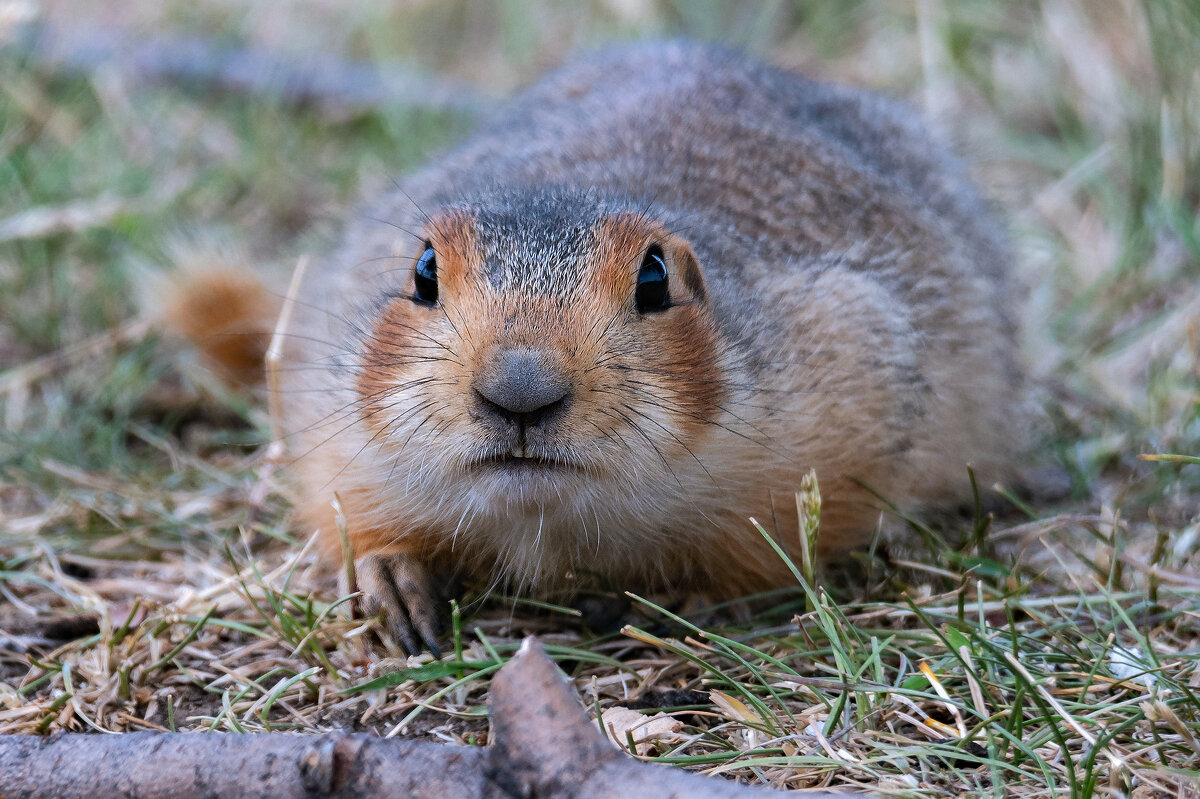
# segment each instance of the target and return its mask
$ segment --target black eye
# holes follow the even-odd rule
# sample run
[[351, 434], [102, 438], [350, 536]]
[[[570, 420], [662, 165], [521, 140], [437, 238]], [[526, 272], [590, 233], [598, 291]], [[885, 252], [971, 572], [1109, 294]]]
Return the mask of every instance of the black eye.
[[642, 314], [666, 310], [670, 305], [667, 271], [661, 248], [653, 244], [645, 254], [638, 273], [635, 299], [638, 312]]
[[431, 245], [427, 242], [425, 249], [417, 262], [414, 272], [414, 279], [415, 287], [413, 300], [420, 303], [432, 305], [436, 303], [438, 295], [437, 268], [435, 253]]

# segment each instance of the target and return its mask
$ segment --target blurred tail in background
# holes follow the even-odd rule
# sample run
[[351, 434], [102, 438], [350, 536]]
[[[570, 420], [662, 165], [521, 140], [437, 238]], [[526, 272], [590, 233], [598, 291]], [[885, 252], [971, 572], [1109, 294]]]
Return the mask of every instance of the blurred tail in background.
[[163, 289], [161, 319], [164, 328], [185, 338], [196, 348], [205, 364], [228, 383], [240, 386], [258, 386], [264, 382], [264, 360], [282, 301], [279, 295], [268, 290], [262, 280], [248, 268], [220, 265], [182, 269]]

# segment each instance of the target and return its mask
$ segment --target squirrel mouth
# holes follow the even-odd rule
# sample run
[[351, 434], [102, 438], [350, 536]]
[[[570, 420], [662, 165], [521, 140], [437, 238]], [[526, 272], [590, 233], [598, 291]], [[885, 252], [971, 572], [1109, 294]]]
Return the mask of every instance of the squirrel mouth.
[[509, 452], [500, 456], [502, 458], [522, 460], [541, 460], [527, 447], [523, 445], [517, 445], [510, 449]]
[[490, 453], [476, 459], [472, 465], [480, 467], [497, 467], [511, 469], [549, 470], [568, 467], [571, 465], [552, 456], [537, 452], [533, 448], [523, 445], [515, 445], [508, 450]]

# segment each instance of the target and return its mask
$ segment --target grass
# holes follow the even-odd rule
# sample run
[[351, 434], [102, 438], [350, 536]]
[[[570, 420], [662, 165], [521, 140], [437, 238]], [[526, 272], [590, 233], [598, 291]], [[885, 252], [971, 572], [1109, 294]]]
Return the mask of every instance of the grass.
[[318, 245], [363, 184], [403, 172], [471, 126], [468, 115], [409, 106], [336, 116], [251, 97], [45, 70], [10, 50], [0, 53], [0, 733], [153, 729], [244, 731], [353, 729], [485, 745], [487, 681], [527, 632], [538, 632], [596, 714], [624, 704], [675, 717], [658, 739], [634, 744], [641, 756], [752, 782], [792, 787], [860, 785], [894, 796], [1174, 796], [1200, 792], [1200, 389], [1200, 16], [1192, 2], [991, 2], [596, 3], [568, 11], [547, 3], [375, 5], [350, 15], [263, 4], [96, 6], [97, 19], [155, 30], [189, 30], [298, 57], [320, 49], [384, 64], [400, 60], [502, 95], [578, 45], [638, 35], [714, 36], [815, 73], [907, 95], [956, 137], [984, 187], [1008, 214], [1031, 291], [1030, 355], [1045, 378], [1045, 443], [1029, 464], [1067, 474], [1071, 496], [1052, 501], [1014, 497], [1005, 487], [980, 486], [980, 509], [956, 523], [969, 542], [955, 549], [927, 529], [928, 552], [898, 566], [871, 554], [815, 577], [797, 564], [798, 591], [769, 597], [750, 625], [725, 612], [634, 597], [634, 621], [617, 633], [593, 634], [569, 610], [502, 599], [465, 604], [455, 619], [452, 657], [405, 659], [373, 638], [374, 621], [354, 620], [288, 521], [287, 493], [261, 458], [266, 423], [256, 404], [222, 390], [146, 320], [141, 299], [170, 263], [188, 258], [243, 257], [271, 269]]

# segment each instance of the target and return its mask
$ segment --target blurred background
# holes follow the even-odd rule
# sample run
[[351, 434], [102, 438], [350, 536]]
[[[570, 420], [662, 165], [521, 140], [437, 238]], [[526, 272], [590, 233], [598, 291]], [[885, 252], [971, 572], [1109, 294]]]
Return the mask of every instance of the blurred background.
[[[155, 333], [156, 288], [173, 267], [216, 262], [287, 272], [299, 254], [321, 250], [361, 196], [464, 137], [494, 105], [579, 50], [616, 40], [685, 36], [718, 41], [812, 75], [889, 92], [915, 104], [958, 148], [1011, 229], [1017, 269], [1030, 287], [1029, 356], [1044, 379], [1045, 435], [1029, 463], [1066, 479], [1067, 495], [1030, 507], [1008, 494], [1008, 520], [1090, 525], [1084, 571], [1117, 587], [1127, 542], [1192, 586], [1200, 540], [1200, 465], [1139, 460], [1146, 452], [1200, 456], [1200, 8], [1196, 0], [783, 0], [589, 0], [585, 2], [425, 0], [347, 3], [330, 0], [0, 0], [0, 707], [0, 731], [135, 727], [146, 719], [166, 725], [173, 697], [214, 730], [251, 724], [258, 686], [213, 667], [200, 647], [262, 658], [260, 675], [334, 673], [327, 656], [356, 678], [384, 667], [355, 648], [350, 621], [331, 621], [291, 579], [304, 534], [289, 527], [287, 500], [260, 457], [267, 430], [259, 402], [225, 388], [189, 361], [186, 350]], [[1072, 604], [1079, 568], [1023, 574], [989, 561], [997, 592], [1060, 592]], [[486, 728], [479, 691], [454, 706], [472, 735]], [[1112, 640], [1105, 626], [1078, 656], [1086, 673]], [[388, 724], [416, 716], [407, 693], [395, 689]], [[480, 623], [492, 637], [511, 634], [512, 610]], [[167, 668], [163, 653], [204, 627], [196, 645]], [[86, 611], [92, 626], [51, 633], [51, 625]], [[152, 674], [128, 701], [130, 662]], [[142, 625], [117, 649], [110, 635], [123, 621]], [[46, 665], [27, 658], [20, 635], [35, 636]], [[902, 655], [906, 664], [926, 655], [931, 638]], [[341, 702], [338, 690], [321, 690], [325, 704]]]
[[1073, 499], [1091, 505], [1129, 502], [1189, 525], [1198, 511], [1191, 471], [1137, 461], [1144, 452], [1200, 452], [1196, 390], [1200, 310], [1200, 6], [1192, 0], [1024, 0], [1017, 2], [898, 0], [736, 2], [721, 0], [605, 0], [567, 4], [532, 0], [343, 2], [0, 0], [0, 479], [4, 514], [32, 518], [62, 504], [63, 474], [76, 469], [156, 485], [211, 480], [182, 470], [164, 441], [221, 468], [238, 463], [263, 437], [250, 404], [194, 386], [178, 354], [152, 336], [155, 280], [173, 265], [216, 260], [285, 269], [299, 253], [321, 248], [359, 196], [464, 136], [495, 104], [578, 50], [618, 39], [684, 36], [716, 40], [810, 74], [894, 93], [918, 105], [968, 159], [981, 186], [1010, 222], [1019, 269], [1031, 287], [1030, 356], [1047, 379], [1048, 436], [1043, 454], [1070, 475]]
[[[1082, 452], [1067, 456], [1079, 488], [1124, 452], [1195, 444], [1198, 164], [1200, 160], [1200, 6], [1191, 0], [1025, 0], [1018, 2], [895, 0], [737, 2], [668, 0], [363, 2], [143, 2], [0, 0], [0, 369], [11, 369], [140, 316], [138, 285], [149, 273], [190, 257], [228, 257], [265, 264], [290, 262], [373, 184], [388, 181], [468, 132], [489, 107], [578, 50], [616, 39], [686, 36], [720, 41], [814, 75], [892, 92], [922, 107], [968, 158], [984, 190], [1005, 211], [1034, 294], [1035, 361], [1081, 395], [1058, 405]], [[79, 397], [67, 381], [58, 398], [7, 406], [5, 436], [30, 452], [49, 414], [71, 405], [132, 402], [108, 368]], [[53, 438], [77, 459], [95, 449], [86, 433], [57, 431]], [[137, 360], [126, 364], [129, 380], [156, 366]], [[60, 419], [68, 429], [88, 417], [73, 412]]]

